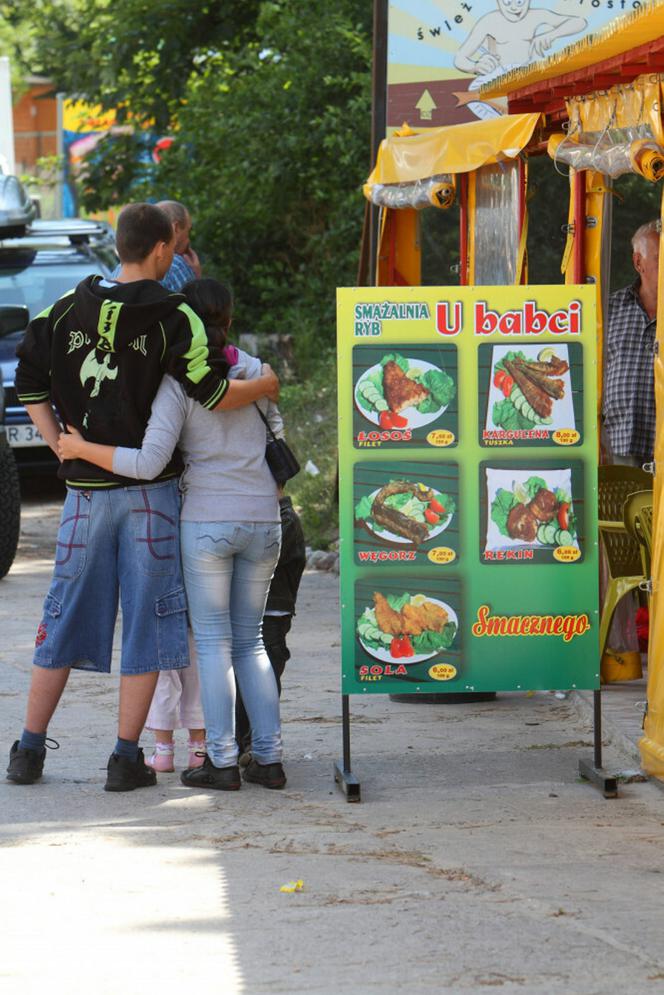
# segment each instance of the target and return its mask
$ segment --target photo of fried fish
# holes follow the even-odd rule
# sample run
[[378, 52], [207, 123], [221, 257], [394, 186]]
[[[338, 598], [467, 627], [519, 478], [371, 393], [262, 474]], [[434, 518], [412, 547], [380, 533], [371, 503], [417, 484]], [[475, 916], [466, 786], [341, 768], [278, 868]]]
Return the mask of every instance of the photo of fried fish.
[[449, 619], [448, 612], [441, 606], [426, 600], [417, 605], [406, 604], [399, 613], [391, 608], [385, 596], [378, 592], [374, 592], [373, 596], [376, 616], [376, 623], [382, 631], [394, 636], [407, 635], [419, 635], [424, 631], [441, 632], [443, 628]]
[[430, 392], [427, 388], [411, 379], [407, 376], [396, 362], [391, 360], [385, 364], [383, 375], [383, 385], [385, 396], [389, 409], [393, 412], [398, 413], [410, 406], [417, 406], [429, 396]]

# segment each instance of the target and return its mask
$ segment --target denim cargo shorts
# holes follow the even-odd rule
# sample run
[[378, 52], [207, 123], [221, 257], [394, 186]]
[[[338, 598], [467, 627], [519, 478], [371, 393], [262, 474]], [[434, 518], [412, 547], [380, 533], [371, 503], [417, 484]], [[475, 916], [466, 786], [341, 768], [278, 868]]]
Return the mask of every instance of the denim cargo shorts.
[[122, 611], [121, 674], [128, 675], [183, 668], [189, 665], [186, 604], [179, 548], [179, 499], [176, 480], [101, 490], [68, 490], [57, 536], [53, 576], [36, 636], [34, 664], [47, 668], [72, 667], [89, 671], [110, 673], [114, 631], [119, 603]]

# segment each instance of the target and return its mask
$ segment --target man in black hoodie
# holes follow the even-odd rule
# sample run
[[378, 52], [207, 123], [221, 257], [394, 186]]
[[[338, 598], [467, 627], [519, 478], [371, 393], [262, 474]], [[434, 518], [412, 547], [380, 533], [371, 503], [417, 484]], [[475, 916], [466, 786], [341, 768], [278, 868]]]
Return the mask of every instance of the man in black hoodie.
[[[159, 672], [188, 666], [186, 608], [179, 555], [177, 474], [180, 468], [174, 458], [155, 482], [130, 481], [80, 460], [62, 463], [57, 474], [67, 482], [68, 490], [57, 539], [53, 578], [38, 629], [25, 729], [11, 749], [7, 777], [18, 784], [30, 784], [42, 777], [47, 731], [72, 667], [89, 671], [110, 672], [113, 631], [121, 598], [123, 625], [118, 739], [108, 764], [106, 790], [124, 791], [157, 783], [154, 771], [146, 766], [138, 744]], [[247, 381], [227, 381], [227, 363], [208, 344], [203, 324], [178, 293], [170, 293], [158, 284], [172, 262], [175, 241], [171, 222], [159, 208], [148, 204], [133, 204], [120, 212], [116, 244], [122, 265], [116, 282], [92, 275], [31, 321], [18, 351], [17, 393], [46, 442], [55, 452], [61, 428], [52, 408], [54, 404], [63, 423], [77, 427], [91, 441], [139, 448], [162, 375], [168, 373], [181, 382], [188, 394], [209, 410], [236, 408], [262, 397], [278, 398], [278, 380], [268, 367], [262, 377]]]

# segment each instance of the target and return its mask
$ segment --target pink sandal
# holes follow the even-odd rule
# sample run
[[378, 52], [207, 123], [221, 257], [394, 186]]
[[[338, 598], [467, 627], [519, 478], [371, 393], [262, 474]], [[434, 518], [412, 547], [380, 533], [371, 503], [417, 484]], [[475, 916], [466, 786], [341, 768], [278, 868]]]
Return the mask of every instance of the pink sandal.
[[206, 746], [205, 741], [192, 741], [191, 738], [188, 742], [189, 755], [188, 760], [188, 769], [197, 768], [203, 765], [206, 753]]
[[156, 771], [163, 772], [174, 772], [174, 743], [161, 743], [157, 742], [153, 753], [145, 763]]

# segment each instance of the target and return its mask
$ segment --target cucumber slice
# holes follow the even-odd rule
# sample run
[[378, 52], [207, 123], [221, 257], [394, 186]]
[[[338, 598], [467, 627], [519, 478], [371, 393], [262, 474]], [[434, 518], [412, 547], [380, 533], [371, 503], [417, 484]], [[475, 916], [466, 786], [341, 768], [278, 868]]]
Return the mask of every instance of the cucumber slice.
[[546, 524], [540, 524], [537, 531], [537, 539], [539, 543], [546, 544], [547, 542], [545, 535]]
[[558, 530], [557, 525], [552, 523], [547, 523], [545, 529], [546, 543], [550, 545], [556, 545], [556, 534]]
[[558, 533], [557, 541], [560, 546], [566, 546], [574, 544], [574, 537], [569, 531], [560, 529]]

